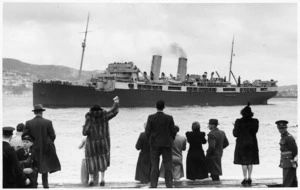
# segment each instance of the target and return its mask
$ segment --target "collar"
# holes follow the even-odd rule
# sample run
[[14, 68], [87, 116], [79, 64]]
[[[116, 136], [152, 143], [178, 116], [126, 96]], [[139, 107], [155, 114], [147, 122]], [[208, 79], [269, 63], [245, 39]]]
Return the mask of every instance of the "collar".
[[11, 143], [10, 142], [8, 139], [3, 139], [3, 142]]
[[157, 110], [157, 113], [163, 113], [163, 110]]
[[289, 133], [286, 131], [285, 133], [281, 134], [281, 137], [287, 136]]

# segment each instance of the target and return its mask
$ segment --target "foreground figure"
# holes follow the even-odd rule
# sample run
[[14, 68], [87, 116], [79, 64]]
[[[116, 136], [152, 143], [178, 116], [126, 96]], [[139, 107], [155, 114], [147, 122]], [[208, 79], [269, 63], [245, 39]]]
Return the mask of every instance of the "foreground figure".
[[[139, 181], [142, 183], [148, 183], [150, 180], [150, 173], [151, 169], [150, 158], [150, 148], [148, 143], [146, 134], [145, 132], [141, 132], [135, 146], [137, 150], [141, 150], [140, 151], [137, 163], [135, 176], [135, 180]], [[144, 131], [146, 127], [146, 122], [144, 125]]]
[[[179, 181], [180, 179], [180, 178], [184, 177], [184, 169], [182, 160], [183, 158], [182, 151], [185, 151], [186, 149], [186, 138], [178, 134], [179, 130], [180, 130], [178, 126], [175, 125], [174, 127], [175, 137], [174, 144], [172, 148], [172, 174], [173, 178], [175, 181]], [[163, 163], [161, 166], [160, 173], [160, 177], [164, 178], [165, 174], [165, 171]]]
[[48, 173], [52, 173], [61, 170], [61, 166], [58, 158], [56, 153], [56, 149], [54, 143], [56, 136], [52, 123], [52, 121], [43, 118], [43, 113], [45, 110], [42, 104], [36, 104], [33, 111], [36, 117], [31, 120], [27, 121], [24, 128], [23, 135], [32, 135], [35, 140], [32, 146], [34, 151], [36, 152], [38, 164], [38, 173], [42, 173], [42, 183], [44, 188], [49, 188], [48, 179]]
[[113, 107], [108, 111], [102, 109], [100, 105], [94, 105], [86, 115], [86, 120], [82, 132], [84, 136], [87, 136], [86, 140], [85, 149], [85, 153], [86, 165], [90, 175], [90, 179], [89, 186], [93, 186], [95, 178], [94, 173], [101, 171], [101, 179], [100, 186], [104, 186], [105, 184], [104, 178], [105, 172], [110, 165], [110, 138], [109, 125], [108, 121], [117, 115], [119, 111], [118, 109], [119, 105], [119, 98], [115, 96]]
[[201, 132], [200, 130], [200, 126], [199, 122], [193, 122], [192, 125], [192, 131], [186, 132], [186, 135], [188, 143], [190, 144], [187, 156], [186, 163], [186, 178], [191, 180], [202, 179], [208, 178], [208, 172], [207, 163], [202, 145], [206, 143], [207, 141], [205, 138], [205, 132]]
[[[253, 168], [253, 164], [259, 164], [259, 152], [257, 139], [256, 134], [259, 128], [259, 121], [253, 117], [253, 112], [251, 111], [250, 104], [245, 107], [241, 111], [242, 118], [236, 120], [234, 126], [233, 132], [233, 136], [236, 137], [236, 145], [234, 155], [234, 164], [242, 165], [243, 174], [244, 178], [241, 184], [244, 185], [251, 185], [252, 181], [251, 176]], [[248, 178], [246, 177], [248, 172]]]
[[10, 146], [10, 141], [12, 137], [14, 128], [9, 126], [7, 127], [3, 127], [2, 142], [3, 140], [3, 151], [2, 149], [3, 155], [3, 169], [2, 167], [3, 174], [2, 172], [3, 178], [3, 188], [19, 188], [29, 184], [29, 179], [26, 179], [25, 175], [23, 173], [22, 169], [19, 164], [19, 160], [18, 159], [15, 151], [13, 147]]
[[174, 121], [172, 116], [163, 113], [164, 105], [164, 101], [161, 100], [156, 103], [157, 113], [149, 116], [147, 121], [146, 132], [147, 137], [149, 141], [150, 151], [151, 168], [150, 181], [150, 188], [156, 188], [157, 186], [159, 175], [159, 167], [160, 155], [162, 155], [164, 167], [165, 167], [165, 182], [167, 188], [173, 188], [172, 169], [172, 151], [173, 141], [175, 137], [174, 132]]
[[224, 131], [218, 129], [217, 127], [218, 123], [218, 119], [211, 119], [210, 118], [208, 128], [209, 126], [210, 131], [208, 135], [208, 148], [206, 158], [207, 158], [208, 166], [208, 170], [211, 175], [212, 180], [214, 181], [218, 181], [220, 180], [219, 176], [222, 175], [222, 167], [221, 160], [223, 153], [223, 149], [225, 149], [229, 144], [229, 143]]
[[37, 180], [38, 170], [37, 168], [38, 164], [36, 158], [36, 154], [32, 147], [34, 140], [33, 136], [29, 135], [22, 135], [23, 147], [17, 150], [17, 156], [22, 169], [24, 174], [30, 181], [31, 182], [23, 187], [28, 188], [37, 188]]
[[280, 120], [276, 122], [278, 130], [281, 135], [280, 146], [281, 155], [280, 164], [279, 166], [283, 169], [283, 182], [282, 186], [285, 187], [296, 187], [298, 186], [296, 173], [298, 157], [297, 155], [298, 151], [297, 145], [293, 136], [289, 133], [288, 134], [287, 127], [288, 121], [282, 120]]

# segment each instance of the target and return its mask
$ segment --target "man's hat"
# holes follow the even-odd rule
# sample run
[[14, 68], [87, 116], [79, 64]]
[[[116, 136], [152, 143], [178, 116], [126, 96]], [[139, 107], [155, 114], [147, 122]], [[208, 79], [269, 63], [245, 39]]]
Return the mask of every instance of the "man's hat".
[[279, 120], [274, 123], [278, 125], [276, 126], [279, 128], [287, 128], [288, 121], [284, 120]]
[[13, 135], [13, 131], [16, 129], [14, 127], [6, 126], [7, 127], [3, 127], [3, 135], [6, 136], [12, 136]]
[[34, 142], [34, 137], [32, 135], [28, 134], [24, 135], [23, 133], [22, 138], [22, 140], [27, 140], [33, 142]]
[[44, 109], [42, 104], [36, 104], [35, 106], [34, 104], [34, 109], [31, 111], [45, 111], [45, 109]]
[[219, 126], [218, 121], [217, 119], [216, 119], [210, 119], [208, 124], [213, 124], [217, 126], [218, 124]]
[[18, 132], [22, 132], [25, 126], [23, 123], [19, 123], [16, 128], [16, 129]]
[[89, 109], [92, 111], [97, 111], [102, 110], [101, 106], [98, 104], [96, 104]]

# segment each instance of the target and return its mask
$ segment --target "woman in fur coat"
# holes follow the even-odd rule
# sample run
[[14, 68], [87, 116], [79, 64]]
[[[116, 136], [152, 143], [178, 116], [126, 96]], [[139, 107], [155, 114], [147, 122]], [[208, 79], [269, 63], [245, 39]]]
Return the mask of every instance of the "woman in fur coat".
[[94, 105], [86, 115], [86, 119], [85, 124], [83, 127], [83, 135], [87, 137], [86, 142], [85, 153], [86, 165], [88, 169], [90, 176], [90, 180], [89, 185], [93, 187], [94, 181], [93, 183], [94, 178], [93, 173], [101, 171], [101, 179], [100, 186], [105, 186], [104, 176], [108, 166], [110, 166], [110, 137], [109, 126], [108, 121], [114, 117], [118, 114], [119, 98], [115, 96], [113, 107], [108, 111], [102, 109], [100, 105]]

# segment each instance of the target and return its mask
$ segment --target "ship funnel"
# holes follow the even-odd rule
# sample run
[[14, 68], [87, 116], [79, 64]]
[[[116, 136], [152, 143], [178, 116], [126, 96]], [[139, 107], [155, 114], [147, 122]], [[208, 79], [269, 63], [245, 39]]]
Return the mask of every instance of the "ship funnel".
[[[158, 55], [153, 55], [151, 69], [151, 71], [154, 75], [152, 80], [159, 80], [160, 71], [161, 65], [162, 56]], [[150, 74], [151, 77], [151, 72]]]
[[177, 79], [181, 81], [185, 81], [185, 79], [187, 71], [187, 58], [181, 57], [180, 56], [178, 63], [177, 78]]

